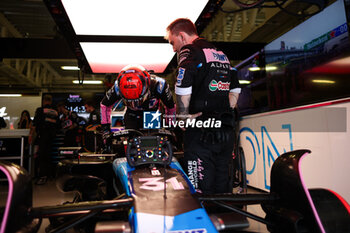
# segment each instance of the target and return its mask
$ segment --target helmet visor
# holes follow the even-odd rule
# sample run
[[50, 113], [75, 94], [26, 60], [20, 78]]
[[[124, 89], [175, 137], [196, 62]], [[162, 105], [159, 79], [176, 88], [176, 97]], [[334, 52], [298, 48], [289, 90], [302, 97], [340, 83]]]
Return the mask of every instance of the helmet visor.
[[145, 102], [148, 97], [148, 92], [146, 92], [146, 94], [137, 99], [129, 99], [123, 98], [123, 101], [126, 106], [132, 108], [132, 109], [136, 109], [140, 108], [143, 103]]

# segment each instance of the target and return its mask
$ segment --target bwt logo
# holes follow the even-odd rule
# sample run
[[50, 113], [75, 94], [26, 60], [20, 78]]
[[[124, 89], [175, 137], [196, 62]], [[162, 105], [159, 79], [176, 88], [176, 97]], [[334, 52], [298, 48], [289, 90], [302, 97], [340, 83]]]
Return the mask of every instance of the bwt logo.
[[228, 61], [228, 57], [227, 59], [226, 55], [212, 52], [214, 58], [220, 61]]
[[160, 129], [161, 127], [161, 114], [157, 109], [156, 113], [155, 111], [151, 112], [146, 112], [146, 110], [143, 114], [143, 128], [146, 129]]

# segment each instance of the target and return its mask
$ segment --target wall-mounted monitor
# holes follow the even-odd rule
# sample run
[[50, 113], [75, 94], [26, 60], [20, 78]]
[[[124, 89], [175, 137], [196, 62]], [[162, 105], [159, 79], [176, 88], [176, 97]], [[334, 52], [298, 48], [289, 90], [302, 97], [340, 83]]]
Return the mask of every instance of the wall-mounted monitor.
[[95, 108], [99, 109], [100, 107], [100, 103], [103, 97], [104, 97], [104, 93], [82, 93], [79, 92], [75, 93], [45, 93], [42, 95], [48, 94], [52, 95], [53, 103], [55, 107], [58, 103], [62, 102], [64, 103], [66, 108], [70, 111], [75, 111], [81, 117], [88, 119], [89, 115], [90, 114], [86, 112], [84, 105], [85, 101], [90, 100], [92, 100], [95, 104]]

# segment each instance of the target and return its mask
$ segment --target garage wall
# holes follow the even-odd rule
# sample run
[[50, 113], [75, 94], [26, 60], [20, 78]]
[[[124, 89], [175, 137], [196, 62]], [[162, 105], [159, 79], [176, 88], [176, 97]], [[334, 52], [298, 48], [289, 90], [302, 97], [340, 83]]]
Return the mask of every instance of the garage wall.
[[17, 125], [19, 121], [21, 113], [24, 110], [28, 110], [32, 119], [33, 119], [35, 112], [36, 108], [40, 107], [41, 105], [41, 96], [35, 96], [33, 97], [0, 97], [0, 116], [4, 118], [7, 124], [7, 129], [17, 129]]

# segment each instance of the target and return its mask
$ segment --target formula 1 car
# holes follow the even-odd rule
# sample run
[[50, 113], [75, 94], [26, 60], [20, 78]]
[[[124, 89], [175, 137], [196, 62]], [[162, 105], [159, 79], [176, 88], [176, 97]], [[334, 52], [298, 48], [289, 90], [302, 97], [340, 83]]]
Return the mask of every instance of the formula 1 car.
[[[88, 166], [89, 160], [94, 166], [109, 164], [112, 172], [119, 180], [108, 181], [117, 189], [122, 189], [114, 193], [108, 193], [104, 188], [109, 185], [100, 177], [83, 174], [76, 175], [72, 174], [62, 182], [61, 188], [63, 191], [78, 190], [81, 195], [72, 202], [54, 206], [32, 207], [32, 183], [30, 177], [25, 169], [8, 162], [0, 162], [0, 169], [8, 182], [8, 190], [5, 206], [2, 210], [2, 219], [0, 233], [11, 232], [37, 232], [43, 218], [49, 218], [51, 223], [46, 232], [65, 232], [71, 228], [79, 232], [149, 232], [186, 233], [225, 232], [242, 232], [249, 226], [248, 217], [267, 225], [267, 229], [272, 232], [350, 232], [350, 209], [346, 201], [334, 192], [323, 189], [306, 189], [299, 168], [300, 159], [311, 152], [307, 150], [298, 150], [285, 153], [276, 159], [271, 170], [271, 193], [253, 194], [226, 194], [204, 195], [197, 193], [174, 155], [171, 141], [167, 135], [160, 133], [145, 136], [141, 133], [126, 130], [113, 136], [126, 139], [126, 150], [125, 157], [108, 157], [101, 159], [102, 155], [86, 158], [79, 156], [79, 164]], [[267, 215], [263, 218], [246, 211], [244, 205], [260, 204]]]

